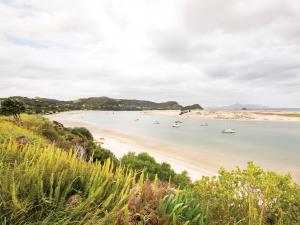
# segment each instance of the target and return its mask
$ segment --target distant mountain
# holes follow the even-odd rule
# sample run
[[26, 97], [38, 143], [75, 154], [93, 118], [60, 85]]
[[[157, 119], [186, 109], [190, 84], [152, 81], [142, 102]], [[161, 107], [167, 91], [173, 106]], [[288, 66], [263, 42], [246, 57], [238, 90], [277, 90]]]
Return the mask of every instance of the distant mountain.
[[233, 104], [228, 106], [221, 107], [223, 108], [230, 109], [240, 109], [244, 108], [249, 109], [262, 109], [271, 108], [268, 106], [253, 104], [245, 104], [235, 103], [237, 104]]
[[[17, 99], [25, 103], [26, 111], [30, 113], [52, 113], [65, 111], [76, 110], [103, 110], [122, 111], [145, 110], [178, 110], [184, 107], [174, 101], [171, 101], [158, 103], [150, 101], [139, 100], [121, 99], [116, 99], [105, 97], [97, 97], [83, 98], [75, 100], [69, 101], [62, 101], [54, 99], [40, 98], [38, 97], [34, 98], [30, 98], [18, 96], [10, 97], [11, 98]], [[5, 99], [3, 97], [0, 101]]]

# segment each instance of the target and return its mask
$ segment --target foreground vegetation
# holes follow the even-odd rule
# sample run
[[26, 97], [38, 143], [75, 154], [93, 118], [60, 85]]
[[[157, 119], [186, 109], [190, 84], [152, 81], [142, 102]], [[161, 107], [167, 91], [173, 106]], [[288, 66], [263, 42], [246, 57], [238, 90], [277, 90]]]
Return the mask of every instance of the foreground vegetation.
[[[122, 158], [120, 163], [110, 151], [102, 148], [93, 142], [93, 138], [89, 131], [84, 128], [70, 129], [39, 116], [22, 115], [19, 122], [6, 117], [0, 117], [0, 223], [5, 224], [137, 224], [206, 224], [246, 224], [251, 225], [270, 224], [300, 224], [300, 186], [292, 182], [290, 175], [283, 176], [272, 172], [265, 171], [251, 162], [245, 170], [238, 168], [232, 171], [219, 170], [220, 175], [212, 178], [205, 177], [193, 183], [187, 180], [182, 186], [177, 184], [172, 169], [163, 164], [159, 164], [151, 157], [146, 154], [137, 155], [130, 153]], [[86, 156], [77, 152], [83, 148], [88, 151]]]

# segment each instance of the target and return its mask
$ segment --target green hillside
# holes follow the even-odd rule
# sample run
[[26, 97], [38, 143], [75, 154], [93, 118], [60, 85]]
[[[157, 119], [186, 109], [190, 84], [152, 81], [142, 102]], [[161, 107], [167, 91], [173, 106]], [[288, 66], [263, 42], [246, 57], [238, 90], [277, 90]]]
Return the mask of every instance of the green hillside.
[[[246, 224], [251, 225], [270, 224], [289, 224], [293, 225], [300, 224], [300, 187], [292, 181], [290, 175], [282, 176], [272, 172], [265, 171], [251, 163], [243, 170], [238, 168], [232, 171], [221, 169], [219, 176], [211, 178], [205, 177], [193, 183], [190, 182], [184, 174], [176, 178], [185, 183], [176, 182], [175, 175], [167, 177], [163, 172], [167, 171], [172, 172], [168, 165], [160, 165], [151, 157], [146, 154], [138, 155], [131, 153], [119, 160], [108, 150], [96, 145], [90, 132], [84, 128], [66, 128], [56, 122], [51, 122], [41, 116], [31, 115], [22, 115], [20, 121], [16, 121], [8, 117], [0, 116], [0, 223], [5, 224], [136, 224], [172, 224], [211, 225]], [[86, 155], [78, 154], [79, 146], [87, 150]]]
[[[153, 102], [149, 101], [137, 100], [119, 99], [115, 99], [106, 97], [97, 97], [85, 98], [69, 101], [62, 101], [53, 99], [41, 98], [30, 98], [18, 96], [14, 96], [9, 98], [20, 100], [24, 103], [26, 108], [26, 112], [31, 113], [52, 113], [65, 111], [76, 110], [112, 110], [116, 111], [145, 110], [177, 110], [183, 108], [177, 102], [173, 101], [158, 103]], [[3, 97], [0, 101], [5, 100]]]

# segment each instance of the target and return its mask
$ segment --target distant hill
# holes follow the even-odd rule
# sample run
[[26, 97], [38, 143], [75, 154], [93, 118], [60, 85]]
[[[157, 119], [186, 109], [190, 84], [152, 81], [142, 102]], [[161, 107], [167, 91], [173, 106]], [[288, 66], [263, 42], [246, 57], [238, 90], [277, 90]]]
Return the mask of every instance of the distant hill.
[[244, 108], [249, 109], [262, 109], [271, 108], [268, 106], [253, 104], [245, 104], [235, 103], [237, 104], [233, 104], [228, 106], [221, 107], [223, 108], [230, 109], [240, 109]]
[[194, 105], [189, 105], [181, 108], [180, 114], [178, 115], [182, 115], [186, 113], [191, 112], [191, 110], [203, 110], [203, 108], [198, 104], [192, 104]]
[[181, 109], [182, 111], [185, 110], [198, 110], [196, 109], [202, 110], [203, 108], [198, 104], [194, 104], [192, 105], [186, 106]]
[[[65, 111], [76, 110], [110, 110], [117, 111], [150, 110], [179, 110], [183, 108], [183, 107], [175, 101], [171, 101], [158, 103], [150, 101], [139, 100], [121, 99], [115, 99], [107, 97], [97, 97], [83, 98], [70, 101], [63, 101], [54, 99], [40, 98], [38, 97], [34, 98], [30, 98], [18, 96], [11, 97], [12, 98], [17, 99], [24, 102], [26, 106], [26, 111], [29, 113], [53, 113]], [[3, 97], [0, 101], [5, 99]]]

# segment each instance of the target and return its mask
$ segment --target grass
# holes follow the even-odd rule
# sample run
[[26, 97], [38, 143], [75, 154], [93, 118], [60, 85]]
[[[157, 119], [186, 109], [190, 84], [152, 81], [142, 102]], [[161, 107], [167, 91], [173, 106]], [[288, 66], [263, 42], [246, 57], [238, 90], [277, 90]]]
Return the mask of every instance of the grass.
[[[156, 175], [153, 181], [148, 180], [143, 171], [136, 171], [126, 168], [122, 165], [115, 166], [109, 158], [104, 163], [99, 161], [78, 159], [76, 153], [71, 149], [66, 151], [39, 134], [39, 128], [46, 120], [38, 116], [27, 116], [22, 116], [22, 123], [16, 123], [0, 116], [0, 223], [5, 224], [114, 224], [123, 225], [136, 224], [207, 225], [232, 225], [236, 224], [261, 225], [293, 225], [300, 224], [300, 187], [292, 181], [289, 175], [284, 176], [271, 172], [265, 171], [251, 162], [244, 171], [238, 168], [232, 171], [220, 170], [218, 176], [210, 178], [205, 177], [182, 189], [175, 188], [169, 183], [161, 182]], [[26, 137], [29, 141], [20, 142], [20, 136]]]
[[21, 148], [11, 139], [1, 143], [0, 147], [1, 165], [0, 164], [1, 185], [0, 189], [1, 199], [1, 219], [9, 221], [14, 224], [21, 224], [26, 221], [35, 222], [49, 222], [59, 224], [96, 224], [96, 221], [103, 221], [116, 220], [119, 211], [125, 206], [129, 191], [134, 184], [135, 186], [136, 174], [132, 171], [128, 171], [120, 167], [114, 168], [108, 159], [104, 164], [88, 162], [82, 160], [78, 160], [75, 153], [62, 151], [50, 145], [42, 146], [42, 142], [37, 142], [31, 146], [27, 145]]

